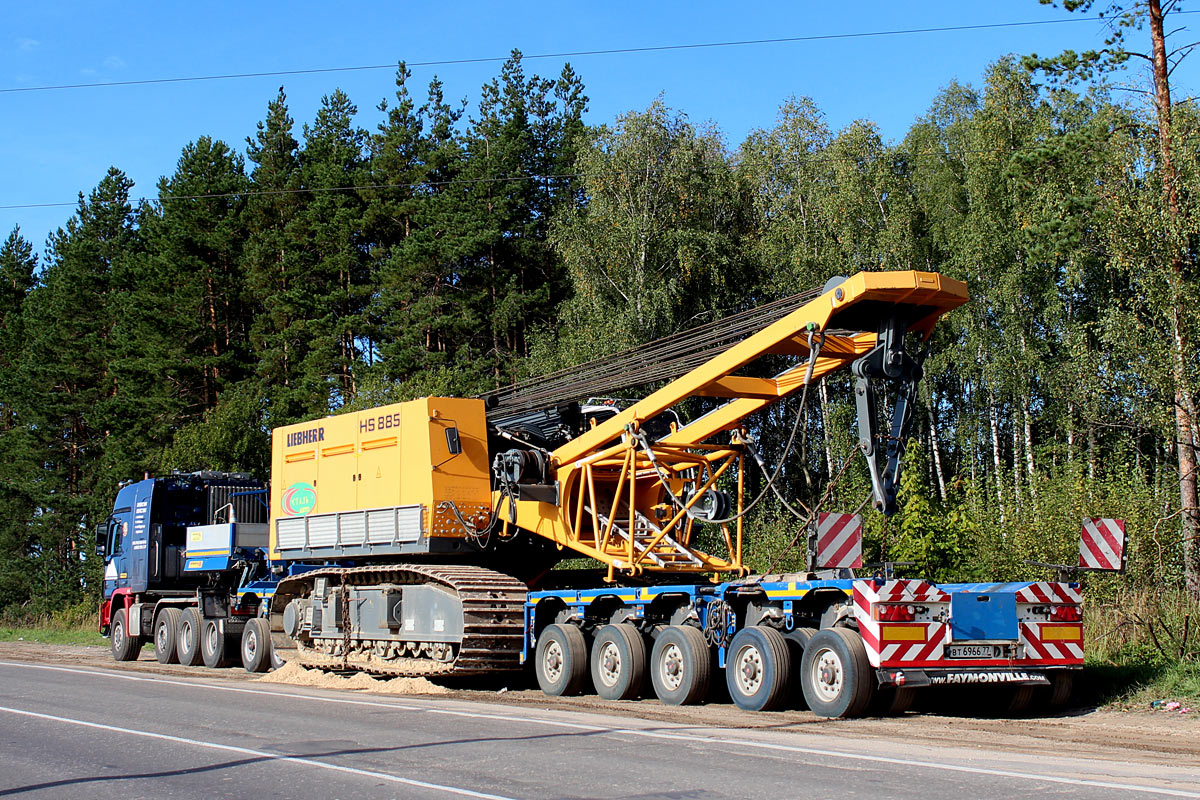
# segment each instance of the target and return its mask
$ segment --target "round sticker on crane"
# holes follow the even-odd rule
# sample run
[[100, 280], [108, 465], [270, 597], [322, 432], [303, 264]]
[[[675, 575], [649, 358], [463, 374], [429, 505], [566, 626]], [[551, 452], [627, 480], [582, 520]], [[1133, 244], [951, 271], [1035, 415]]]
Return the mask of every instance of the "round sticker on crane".
[[129, 531], [129, 524], [127, 520], [122, 523], [122, 536], [128, 535]]
[[283, 512], [289, 516], [301, 516], [309, 514], [314, 508], [316, 500], [315, 487], [309, 483], [300, 482], [292, 485], [283, 491], [281, 503]]

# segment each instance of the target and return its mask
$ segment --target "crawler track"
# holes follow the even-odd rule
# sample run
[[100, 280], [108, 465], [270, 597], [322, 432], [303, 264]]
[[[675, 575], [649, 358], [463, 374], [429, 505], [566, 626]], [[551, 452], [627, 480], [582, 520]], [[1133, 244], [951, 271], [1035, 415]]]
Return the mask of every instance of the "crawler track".
[[[387, 677], [453, 676], [518, 670], [524, 624], [523, 607], [527, 586], [511, 577], [485, 568], [466, 565], [396, 564], [353, 568], [332, 568], [313, 571], [281, 582], [276, 592], [272, 614], [273, 640], [277, 649], [293, 649], [294, 655], [287, 656], [306, 666], [330, 670], [356, 670]], [[297, 642], [287, 638], [278, 619], [286, 603], [294, 598], [308, 596], [317, 577], [328, 577], [334, 586], [369, 587], [437, 584], [453, 590], [461, 602], [463, 611], [463, 638], [453, 646], [452, 658], [439, 661], [431, 657], [382, 656], [375, 640], [359, 638], [355, 631], [333, 643], [328, 638]]]

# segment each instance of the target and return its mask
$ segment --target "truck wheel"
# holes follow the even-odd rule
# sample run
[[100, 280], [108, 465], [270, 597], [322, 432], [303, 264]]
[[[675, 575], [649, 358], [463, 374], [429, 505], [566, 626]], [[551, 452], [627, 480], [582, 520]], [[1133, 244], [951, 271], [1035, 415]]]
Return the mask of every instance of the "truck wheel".
[[113, 614], [111, 623], [110, 638], [112, 651], [115, 661], [132, 661], [137, 659], [140, 653], [141, 643], [140, 637], [131, 635], [128, 629], [126, 609], [120, 609]]
[[785, 698], [791, 665], [787, 642], [783, 634], [776, 629], [764, 626], [752, 626], [743, 629], [736, 634], [727, 650], [726, 681], [730, 695], [736, 705], [744, 710], [756, 711], [776, 709]]
[[223, 668], [231, 665], [228, 643], [227, 639], [216, 619], [205, 619], [202, 624], [200, 641], [202, 657], [205, 666], [211, 668]]
[[671, 626], [662, 630], [655, 641], [651, 657], [651, 677], [656, 696], [662, 703], [670, 705], [685, 705], [699, 703], [707, 694], [711, 680], [712, 657], [703, 633], [697, 628], [689, 626]]
[[591, 657], [591, 677], [598, 695], [606, 700], [623, 700], [635, 698], [640, 694], [645, 682], [647, 656], [645, 642], [635, 625], [623, 624], [607, 625], [600, 630], [593, 643]]
[[259, 617], [248, 621], [243, 631], [241, 639], [241, 656], [242, 664], [247, 672], [254, 673], [266, 672], [272, 666], [270, 629], [268, 621]]
[[159, 613], [155, 625], [154, 641], [156, 658], [160, 664], [168, 664], [177, 662], [178, 628], [181, 611], [172, 607], [165, 607]]
[[535, 655], [537, 680], [544, 693], [553, 696], [577, 695], [582, 691], [587, 675], [587, 644], [582, 632], [577, 626], [569, 624], [553, 624], [543, 630], [539, 637]]
[[818, 631], [805, 648], [801, 677], [804, 695], [810, 709], [818, 716], [833, 718], [862, 716], [867, 710], [873, 694], [873, 675], [862, 639], [857, 633], [845, 628], [832, 628]]
[[198, 666], [201, 662], [200, 636], [201, 628], [201, 620], [198, 611], [195, 607], [189, 607], [182, 610], [178, 625], [177, 656], [180, 664], [186, 666]]

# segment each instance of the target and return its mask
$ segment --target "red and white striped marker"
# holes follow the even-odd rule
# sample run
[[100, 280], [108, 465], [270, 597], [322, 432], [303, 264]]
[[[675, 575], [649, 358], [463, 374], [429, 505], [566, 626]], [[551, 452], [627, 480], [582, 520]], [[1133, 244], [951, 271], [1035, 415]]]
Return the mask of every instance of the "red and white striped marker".
[[822, 569], [847, 568], [862, 568], [862, 521], [860, 516], [855, 514], [831, 513], [819, 512], [818, 517], [815, 556], [815, 568]]
[[1104, 570], [1121, 571], [1124, 566], [1125, 520], [1098, 518], [1084, 519], [1081, 535], [1078, 566], [1088, 568]]

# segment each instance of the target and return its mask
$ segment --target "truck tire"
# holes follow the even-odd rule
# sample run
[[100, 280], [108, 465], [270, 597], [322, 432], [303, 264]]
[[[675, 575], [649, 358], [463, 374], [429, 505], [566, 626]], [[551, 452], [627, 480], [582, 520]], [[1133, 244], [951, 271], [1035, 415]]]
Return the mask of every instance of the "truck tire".
[[739, 708], [750, 711], [771, 710], [779, 707], [785, 699], [791, 668], [791, 661], [787, 642], [781, 631], [765, 626], [752, 626], [743, 629], [736, 634], [727, 650], [726, 681], [732, 700]]
[[110, 634], [110, 641], [114, 659], [118, 661], [132, 661], [137, 659], [140, 653], [142, 643], [139, 636], [131, 635], [128, 628], [126, 609], [120, 609], [112, 615]]
[[240, 648], [242, 664], [246, 671], [252, 673], [268, 672], [272, 665], [270, 626], [266, 619], [258, 617], [248, 621], [243, 629]]
[[195, 607], [189, 607], [182, 610], [177, 628], [178, 632], [177, 655], [180, 664], [186, 666], [198, 666], [201, 662], [200, 638], [201, 628], [201, 620], [198, 611]]
[[179, 609], [172, 607], [164, 607], [159, 613], [155, 623], [154, 645], [156, 658], [159, 663], [166, 664], [178, 662], [178, 627], [181, 613]]
[[201, 629], [200, 646], [203, 661], [205, 666], [211, 668], [224, 668], [230, 666], [232, 662], [229, 651], [228, 640], [217, 619], [204, 619]]
[[641, 634], [635, 626], [624, 623], [604, 626], [597, 635], [592, 645], [591, 660], [591, 677], [598, 695], [606, 700], [624, 700], [636, 698], [641, 692], [645, 684], [647, 656], [645, 642]]
[[712, 656], [703, 634], [699, 629], [691, 626], [671, 626], [661, 630], [655, 641], [651, 656], [651, 677], [656, 696], [663, 703], [669, 705], [689, 705], [702, 701], [708, 692], [711, 681], [712, 665]]
[[863, 716], [872, 700], [874, 676], [861, 638], [857, 633], [846, 628], [829, 628], [817, 632], [806, 646], [801, 674], [804, 695], [810, 709], [818, 716], [836, 718]]
[[587, 646], [583, 633], [577, 626], [569, 624], [553, 624], [544, 629], [540, 635], [535, 653], [535, 666], [538, 683], [545, 694], [553, 696], [577, 695], [581, 692], [585, 683], [588, 669]]

